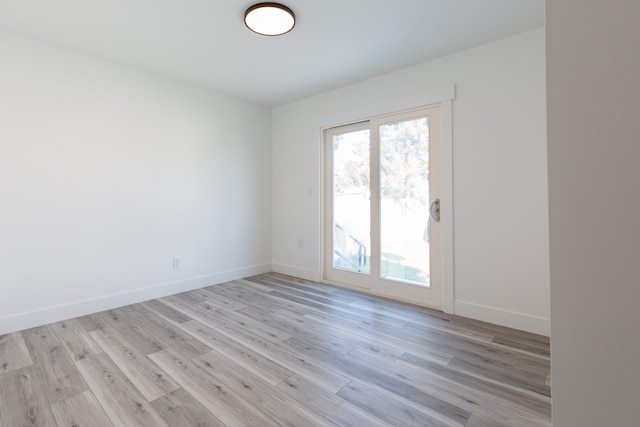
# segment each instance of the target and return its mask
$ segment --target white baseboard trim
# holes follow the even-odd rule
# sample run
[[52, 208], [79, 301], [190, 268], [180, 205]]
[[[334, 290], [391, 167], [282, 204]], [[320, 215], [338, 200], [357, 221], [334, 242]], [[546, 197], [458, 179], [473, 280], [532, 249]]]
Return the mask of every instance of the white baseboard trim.
[[466, 317], [516, 329], [534, 333], [546, 336], [550, 336], [550, 321], [549, 319], [487, 306], [464, 301], [456, 300], [454, 304], [455, 306], [455, 315]]
[[286, 264], [278, 263], [271, 263], [272, 271], [278, 273], [295, 277], [311, 281], [318, 281], [316, 275], [312, 269], [303, 268]]
[[94, 298], [21, 313], [0, 318], [0, 335], [72, 318], [128, 305], [187, 291], [264, 273], [271, 272], [271, 263], [265, 263], [232, 270], [224, 271], [178, 281], [165, 283], [144, 288], [102, 296]]

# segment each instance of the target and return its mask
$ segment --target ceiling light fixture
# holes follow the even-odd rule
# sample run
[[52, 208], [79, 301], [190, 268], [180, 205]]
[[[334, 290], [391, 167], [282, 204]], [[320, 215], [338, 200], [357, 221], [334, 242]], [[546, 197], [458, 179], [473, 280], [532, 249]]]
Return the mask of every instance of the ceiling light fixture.
[[295, 25], [295, 15], [291, 9], [279, 3], [266, 2], [253, 5], [246, 10], [244, 20], [247, 27], [252, 31], [258, 34], [269, 36], [275, 36], [284, 34], [292, 30]]

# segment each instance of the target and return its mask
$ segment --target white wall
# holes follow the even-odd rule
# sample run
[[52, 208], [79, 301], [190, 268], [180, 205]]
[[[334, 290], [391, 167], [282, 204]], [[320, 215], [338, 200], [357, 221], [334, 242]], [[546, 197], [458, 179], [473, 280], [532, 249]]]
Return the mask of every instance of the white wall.
[[[270, 270], [271, 234], [271, 110], [154, 76], [0, 32], [0, 333], [14, 330], [235, 278]], [[172, 269], [173, 257], [180, 257], [181, 269]]]
[[[273, 116], [273, 270], [315, 280], [320, 278], [320, 146], [313, 125], [319, 118], [376, 103], [390, 102], [394, 99], [452, 84], [456, 86], [456, 97], [453, 103], [453, 151], [455, 310], [458, 314], [545, 334], [549, 332], [548, 230], [547, 209], [545, 77], [544, 29], [539, 29], [519, 35], [274, 109]], [[304, 250], [296, 247], [298, 237], [307, 241]]]
[[552, 391], [553, 423], [555, 427], [638, 426], [640, 343], [638, 329], [640, 325], [640, 186], [640, 54], [640, 2], [627, 0], [606, 2], [568, 0], [546, 2], [547, 72], [548, 86], [548, 126], [552, 341]]

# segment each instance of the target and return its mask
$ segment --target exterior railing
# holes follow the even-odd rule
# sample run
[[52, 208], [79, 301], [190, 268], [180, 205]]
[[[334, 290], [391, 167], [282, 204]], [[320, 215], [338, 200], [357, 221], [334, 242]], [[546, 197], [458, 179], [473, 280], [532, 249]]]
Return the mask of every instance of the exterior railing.
[[334, 233], [334, 253], [353, 270], [361, 271], [367, 264], [367, 246], [347, 231], [339, 224], [335, 222]]

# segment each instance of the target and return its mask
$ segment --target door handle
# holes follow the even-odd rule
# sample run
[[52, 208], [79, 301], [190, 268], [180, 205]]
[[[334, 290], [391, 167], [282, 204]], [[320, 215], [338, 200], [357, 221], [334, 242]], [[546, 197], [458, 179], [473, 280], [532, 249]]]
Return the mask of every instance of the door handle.
[[435, 200], [431, 202], [429, 210], [431, 218], [437, 222], [441, 221], [440, 220], [440, 199], [435, 199]]

